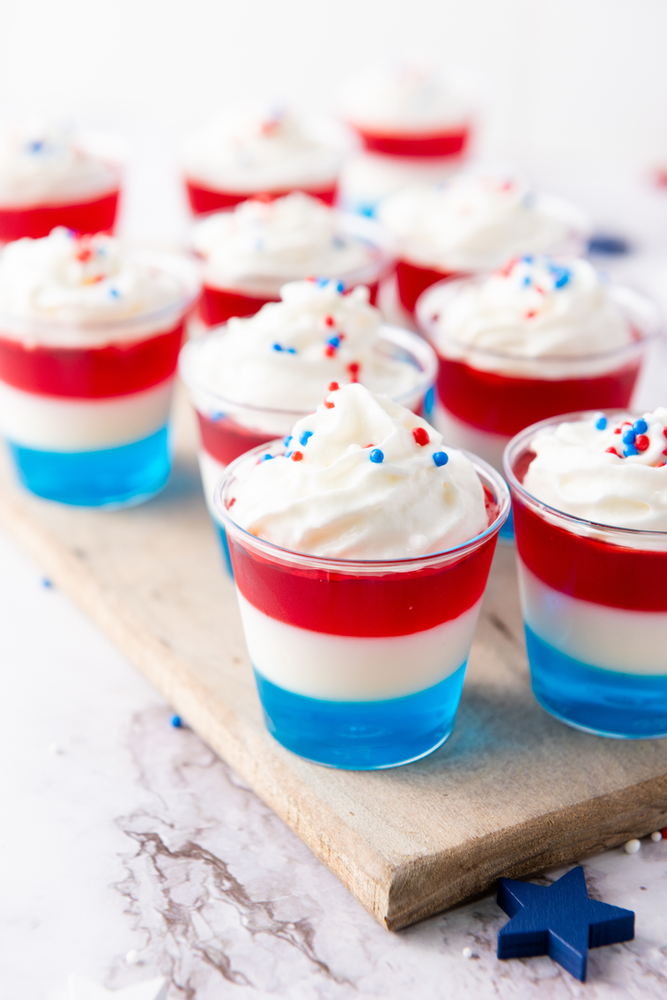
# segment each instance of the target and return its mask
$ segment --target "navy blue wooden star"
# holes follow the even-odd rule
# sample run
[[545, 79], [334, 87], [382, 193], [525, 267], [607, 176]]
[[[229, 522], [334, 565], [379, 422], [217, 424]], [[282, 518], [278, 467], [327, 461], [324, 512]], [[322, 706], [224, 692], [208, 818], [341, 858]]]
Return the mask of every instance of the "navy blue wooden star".
[[499, 931], [497, 957], [501, 959], [535, 956], [547, 954], [575, 977], [583, 982], [586, 977], [588, 947], [598, 947], [630, 940], [634, 937], [634, 911], [589, 899], [583, 869], [580, 865], [573, 869], [550, 886], [546, 887], [505, 878], [499, 878], [497, 903], [512, 919]]

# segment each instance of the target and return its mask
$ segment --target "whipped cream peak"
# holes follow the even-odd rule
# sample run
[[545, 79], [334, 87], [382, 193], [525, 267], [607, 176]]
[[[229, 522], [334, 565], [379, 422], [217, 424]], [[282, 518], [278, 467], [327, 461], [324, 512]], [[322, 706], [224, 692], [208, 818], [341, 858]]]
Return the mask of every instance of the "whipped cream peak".
[[106, 160], [87, 149], [84, 139], [69, 124], [47, 121], [28, 120], [0, 129], [0, 205], [7, 207], [28, 206], [45, 202], [56, 203], [80, 197], [87, 197], [113, 190], [119, 183], [118, 165]]
[[384, 255], [381, 249], [348, 228], [345, 216], [313, 197], [301, 192], [295, 192], [272, 201], [248, 200], [240, 203], [232, 210], [215, 213], [194, 225], [192, 247], [205, 260], [204, 273], [206, 283], [214, 287], [261, 287], [262, 282], [271, 285], [306, 277], [310, 274], [344, 275], [382, 262]]
[[297, 421], [291, 435], [285, 439], [285, 454], [263, 456], [236, 490], [228, 509], [233, 505], [233, 520], [252, 534], [287, 549], [318, 556], [348, 559], [406, 559], [442, 551], [474, 538], [489, 526], [482, 484], [470, 459], [455, 449], [444, 448], [441, 435], [411, 411], [357, 383], [338, 388], [334, 382], [324, 402], [313, 413]]
[[575, 421], [565, 421], [537, 432], [528, 446], [534, 454], [523, 480], [523, 487], [539, 500], [568, 514], [598, 523], [617, 527], [667, 532], [667, 407], [660, 407], [641, 416], [598, 413]]
[[464, 126], [470, 116], [471, 100], [462, 82], [423, 61], [404, 59], [379, 64], [368, 68], [351, 78], [342, 90], [340, 104], [341, 112], [348, 121], [362, 128], [393, 130], [397, 132], [423, 134], [447, 127]]
[[115, 238], [102, 234], [78, 237], [64, 227], [57, 227], [47, 237], [36, 239], [24, 238], [7, 245], [0, 254], [0, 315], [20, 320], [37, 320], [78, 324], [107, 322], [140, 317], [176, 303], [184, 296], [184, 288], [176, 276], [141, 260]]
[[379, 218], [401, 245], [401, 256], [423, 266], [436, 266], [445, 271], [479, 271], [497, 267], [513, 256], [560, 251], [585, 229], [585, 221], [576, 210], [558, 200], [535, 195], [520, 179], [506, 174], [465, 172], [434, 185], [412, 185], [386, 199], [379, 208]]
[[342, 150], [337, 142], [327, 138], [304, 117], [285, 107], [266, 104], [233, 107], [187, 141], [184, 150], [184, 166], [189, 177], [231, 191], [267, 191], [300, 186], [315, 187], [334, 181], [340, 164]]
[[423, 316], [436, 339], [449, 340], [481, 350], [525, 358], [558, 357], [578, 357], [614, 351], [632, 342], [634, 338], [631, 324], [611, 294], [608, 284], [588, 261], [580, 258], [555, 259], [544, 254], [511, 259], [504, 267], [479, 280], [464, 281], [435, 289], [424, 300]]
[[392, 357], [382, 332], [382, 317], [379, 310], [370, 304], [368, 288], [359, 285], [348, 292], [342, 282], [313, 279], [285, 284], [281, 290], [282, 302], [267, 304], [253, 317], [229, 319], [225, 333], [208, 335], [193, 355], [191, 379], [207, 391], [229, 401], [250, 406], [306, 412], [316, 406], [329, 382], [352, 383], [360, 381], [395, 398], [409, 395], [423, 386], [427, 377], [423, 371], [405, 359]]

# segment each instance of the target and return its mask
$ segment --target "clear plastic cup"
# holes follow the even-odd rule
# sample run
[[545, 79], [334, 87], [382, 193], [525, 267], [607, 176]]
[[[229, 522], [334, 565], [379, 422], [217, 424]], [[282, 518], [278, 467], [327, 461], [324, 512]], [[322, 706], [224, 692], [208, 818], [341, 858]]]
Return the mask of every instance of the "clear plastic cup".
[[667, 532], [610, 527], [564, 513], [538, 500], [524, 488], [523, 481], [533, 453], [529, 448], [536, 433], [564, 422], [593, 417], [591, 412], [576, 412], [539, 422], [513, 437], [505, 450], [504, 471], [512, 496], [521, 600], [533, 691], [540, 705], [566, 724], [599, 735], [624, 739], [667, 737]]
[[[247, 274], [243, 281], [225, 286], [218, 283], [208, 274], [205, 258], [201, 257], [203, 265], [203, 286], [199, 309], [201, 318], [206, 326], [215, 326], [233, 317], [245, 317], [254, 315], [267, 303], [280, 301], [280, 289], [286, 282], [305, 279], [314, 275], [312, 262], [306, 262], [301, 273], [277, 273], [272, 276]], [[348, 289], [364, 284], [370, 289], [370, 303], [376, 304], [380, 283], [393, 272], [395, 261], [393, 245], [382, 228], [371, 220], [348, 213], [337, 212], [339, 234], [357, 240], [369, 249], [369, 260], [365, 265], [354, 270], [328, 273], [317, 273], [318, 278], [341, 281]]]
[[171, 469], [172, 451], [169, 428], [169, 413], [178, 356], [184, 333], [184, 319], [199, 294], [198, 272], [194, 263], [183, 256], [136, 250], [132, 254], [137, 261], [174, 276], [180, 284], [180, 296], [161, 309], [116, 321], [71, 323], [0, 316], [0, 431], [6, 442], [21, 484], [38, 496], [73, 506], [118, 506], [142, 502], [165, 486]]
[[[179, 362], [179, 370], [197, 417], [200, 433], [199, 462], [207, 505], [220, 536], [223, 552], [228, 563], [227, 541], [214, 504], [214, 491], [228, 464], [242, 454], [262, 444], [290, 434], [295, 422], [310, 412], [289, 408], [279, 409], [258, 406], [232, 400], [212, 391], [197, 378], [194, 361], [204, 342], [200, 339], [189, 341], [182, 349]], [[409, 392], [394, 396], [396, 401], [418, 413], [428, 416], [432, 399], [432, 389], [437, 371], [437, 359], [432, 349], [420, 336], [398, 328], [382, 325], [376, 349], [381, 355], [403, 360], [414, 367], [419, 374], [414, 387]], [[212, 337], [222, 338], [227, 334], [224, 327], [205, 336], [207, 346]]]
[[489, 524], [485, 531], [469, 541], [445, 551], [413, 559], [356, 561], [315, 557], [283, 549], [248, 533], [233, 520], [236, 490], [264, 453], [284, 453], [284, 443], [274, 440], [233, 461], [215, 493], [217, 513], [227, 533], [244, 631], [268, 730], [283, 746], [307, 759], [336, 768], [367, 770], [397, 766], [429, 754], [446, 740], [452, 730], [464, 680], [465, 669], [498, 532], [509, 511], [509, 494], [501, 476], [486, 464], [469, 455], [486, 492]]

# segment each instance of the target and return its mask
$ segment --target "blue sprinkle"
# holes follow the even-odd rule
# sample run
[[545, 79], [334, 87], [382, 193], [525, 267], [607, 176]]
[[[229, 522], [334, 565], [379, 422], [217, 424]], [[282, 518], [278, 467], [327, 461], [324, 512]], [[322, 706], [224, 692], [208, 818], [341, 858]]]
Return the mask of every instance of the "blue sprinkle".
[[535, 258], [531, 255], [524, 255], [521, 259], [524, 263], [532, 264]]
[[341, 281], [339, 281], [336, 285], [336, 291], [341, 294], [345, 292], [345, 287], [346, 289], [345, 283]]
[[36, 140], [28, 143], [28, 148], [29, 152], [34, 153], [40, 153], [44, 148], [45, 144], [43, 140]]
[[301, 446], [305, 446], [310, 438], [314, 433], [311, 431], [304, 431], [301, 435], [299, 439]]
[[648, 427], [647, 423], [642, 417], [633, 424], [633, 429], [636, 434], [644, 434], [648, 431]]
[[384, 453], [379, 449], [375, 448], [370, 451], [369, 457], [371, 462], [378, 464], [382, 463], [384, 459]]
[[290, 451], [286, 453], [284, 457], [287, 459], [291, 458], [293, 451]]
[[292, 435], [288, 435], [283, 438], [283, 443], [285, 447], [289, 447], [290, 444], [292, 440]]
[[281, 352], [283, 350], [282, 346], [278, 343], [274, 343], [272, 346], [273, 350], [277, 352]]
[[171, 724], [174, 728], [182, 728], [182, 721], [181, 717], [177, 715], [173, 715], [170, 720]]
[[434, 453], [432, 457], [434, 462], [437, 467], [441, 467], [447, 464], [449, 460], [449, 457], [447, 453], [442, 451], [439, 451]]
[[213, 422], [218, 422], [225, 418], [225, 413], [220, 411], [216, 411], [208, 415], [208, 419], [209, 419]]
[[47, 578], [43, 578], [41, 582], [42, 582], [42, 586], [46, 589], [50, 589], [54, 586], [53, 585], [51, 580]]
[[329, 279], [325, 278], [316, 278], [316, 286], [322, 288], [327, 286], [329, 282]]
[[112, 287], [109, 291], [109, 293], [112, 297], [117, 299], [120, 298], [120, 293], [117, 289], [113, 288]]
[[602, 431], [606, 429], [608, 424], [607, 417], [603, 415], [598, 418], [595, 425], [598, 430]]
[[340, 345], [340, 338], [337, 336], [333, 336], [327, 340], [327, 343], [334, 348], [338, 348]]
[[273, 459], [274, 456], [269, 453], [265, 453], [260, 459], [260, 463]]
[[633, 428], [628, 428], [621, 434], [622, 442], [625, 444], [630, 445], [634, 445], [636, 434]]
[[531, 285], [532, 283], [532, 278], [530, 275], [526, 275], [523, 279], [523, 285], [527, 287]]
[[624, 456], [627, 457], [634, 455], [638, 455], [638, 451], [634, 444], [629, 443], [624, 446], [623, 451]]
[[285, 349], [286, 353], [292, 354], [293, 355], [297, 355], [297, 351], [294, 347], [290, 347]]
[[557, 288], [562, 288], [566, 286], [570, 280], [571, 276], [571, 272], [566, 268], [554, 268], [553, 272], [555, 276], [554, 286]]

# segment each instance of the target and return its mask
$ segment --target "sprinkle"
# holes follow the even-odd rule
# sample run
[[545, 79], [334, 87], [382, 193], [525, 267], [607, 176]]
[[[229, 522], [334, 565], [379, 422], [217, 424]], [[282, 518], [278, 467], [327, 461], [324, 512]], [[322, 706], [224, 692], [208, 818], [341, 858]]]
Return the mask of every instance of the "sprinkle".
[[53, 585], [51, 580], [47, 578], [43, 578], [41, 582], [42, 582], [42, 586], [46, 589], [50, 589], [54, 586]]
[[346, 287], [344, 282], [340, 281], [336, 284], [336, 291], [342, 295], [345, 291]]
[[260, 463], [273, 459], [274, 456], [269, 453], [265, 453], [260, 459]]
[[38, 153], [42, 151], [45, 145], [44, 140], [36, 140], [28, 143], [28, 148], [29, 152], [34, 153]]
[[439, 451], [434, 453], [432, 457], [434, 462], [437, 467], [441, 467], [447, 464], [449, 460], [449, 457], [447, 453], [442, 451]]
[[352, 362], [347, 365], [347, 370], [350, 375], [350, 379], [352, 383], [358, 383], [358, 374], [360, 366], [358, 362]]
[[132, 949], [126, 954], [125, 959], [128, 964], [133, 965], [139, 964], [140, 960], [140, 955], [139, 951], [135, 949]]
[[379, 448], [374, 448], [369, 455], [371, 462], [378, 464], [382, 463], [384, 459], [384, 454]]
[[328, 390], [329, 391], [331, 392], [339, 390], [339, 386], [338, 382], [334, 381], [333, 381], [329, 383]]
[[617, 452], [615, 447], [611, 446], [607, 448], [606, 449], [606, 453], [610, 453], [615, 455], [618, 457], [620, 457]]
[[508, 277], [511, 273], [517, 263], [519, 263], [520, 258], [514, 257], [507, 262], [498, 272], [501, 276]]
[[524, 263], [531, 264], [533, 263], [534, 259], [535, 258], [531, 255], [524, 255], [521, 259]]
[[282, 346], [278, 343], [274, 343], [272, 346], [272, 349], [277, 352], [281, 352], [283, 350]]
[[325, 324], [330, 327], [332, 327], [335, 325], [335, 321], [333, 316], [329, 315], [324, 318], [324, 320]]
[[302, 452], [298, 451], [294, 451], [294, 452], [290, 454], [292, 461], [297, 462], [301, 461], [303, 459], [303, 455]]
[[327, 343], [334, 348], [338, 348], [340, 345], [340, 339], [338, 336], [334, 336], [328, 339]]
[[468, 960], [474, 958], [474, 953], [471, 947], [468, 946], [463, 948], [461, 953], [463, 958]]
[[178, 715], [173, 715], [170, 720], [172, 727], [177, 728], [182, 728], [182, 718]]
[[598, 418], [595, 425], [598, 430], [602, 431], [606, 429], [608, 424], [607, 417], [603, 415]]
[[650, 836], [651, 841], [655, 843], [659, 842], [663, 839], [663, 835], [661, 831], [654, 831]]
[[638, 853], [641, 847], [641, 842], [637, 839], [632, 839], [625, 843], [624, 848], [625, 853], [630, 855]]
[[636, 432], [630, 427], [622, 431], [622, 440], [624, 444], [634, 444], [636, 436]]
[[421, 446], [424, 446], [430, 443], [430, 438], [425, 428], [421, 427], [417, 427], [412, 429], [412, 434], [416, 443]]
[[329, 409], [334, 408], [335, 404], [331, 401], [325, 400], [324, 402], [324, 406]]
[[227, 503], [226, 508], [228, 510], [232, 508], [236, 502], [236, 498], [234, 497], [230, 499], [231, 500]]
[[325, 349], [325, 356], [330, 358], [335, 357], [336, 349], [330, 344], [328, 344]]
[[325, 278], [316, 278], [315, 281], [317, 287], [321, 288], [326, 287], [329, 282], [329, 279]]
[[117, 299], [120, 298], [120, 292], [115, 288], [110, 288], [109, 291], [110, 296]]
[[532, 284], [532, 278], [530, 275], [526, 275], [523, 279], [523, 284], [526, 288]]
[[623, 448], [623, 455], [626, 457], [634, 456], [638, 455], [638, 450], [634, 444], [626, 444]]
[[639, 435], [643, 435], [647, 433], [648, 427], [647, 423], [642, 417], [633, 423], [633, 430]]
[[618, 427], [614, 430], [614, 434], [621, 434], [622, 427]]
[[537, 310], [529, 310], [531, 311], [527, 311], [525, 315], [525, 319], [531, 319], [537, 314]]
[[635, 445], [639, 452], [646, 451], [650, 445], [650, 441], [649, 437], [645, 434], [641, 433], [642, 434], [638, 434], [635, 440]]
[[299, 441], [302, 446], [306, 446], [308, 441], [313, 434], [313, 432], [307, 430], [302, 433], [299, 439]]
[[283, 438], [283, 443], [285, 447], [289, 447], [290, 444], [292, 440], [292, 435], [288, 435]]
[[554, 287], [559, 289], [565, 287], [571, 279], [571, 272], [566, 268], [554, 268], [553, 272], [555, 276]]
[[77, 252], [76, 256], [77, 260], [84, 263], [88, 261], [92, 255], [92, 250], [88, 247], [83, 247]]

